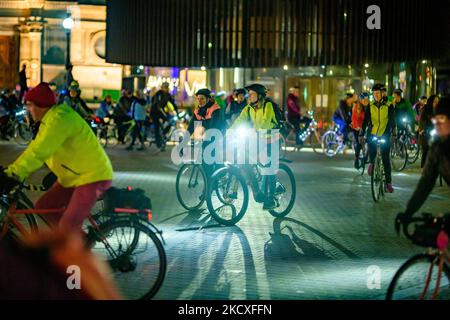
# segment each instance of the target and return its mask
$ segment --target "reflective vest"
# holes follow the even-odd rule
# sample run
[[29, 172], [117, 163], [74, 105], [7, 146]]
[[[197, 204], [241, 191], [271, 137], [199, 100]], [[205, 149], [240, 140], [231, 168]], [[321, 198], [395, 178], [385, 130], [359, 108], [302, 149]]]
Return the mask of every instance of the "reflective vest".
[[198, 112], [200, 108], [196, 108], [194, 111], [194, 114], [196, 118], [198, 121], [209, 120], [212, 118], [213, 112], [221, 108], [216, 104], [215, 104], [213, 105], [207, 109], [207, 111], [204, 117], [201, 116]]
[[385, 133], [387, 126], [389, 122], [389, 107], [386, 103], [382, 103], [380, 107], [377, 107], [373, 102], [370, 106], [370, 110], [372, 126], [371, 134], [377, 136], [381, 136]]

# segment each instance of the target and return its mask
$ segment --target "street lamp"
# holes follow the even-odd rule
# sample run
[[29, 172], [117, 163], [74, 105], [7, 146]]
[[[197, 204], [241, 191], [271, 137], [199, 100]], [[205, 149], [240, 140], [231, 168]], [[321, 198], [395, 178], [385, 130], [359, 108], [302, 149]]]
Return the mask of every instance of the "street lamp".
[[71, 30], [74, 26], [74, 21], [69, 15], [68, 17], [64, 19], [62, 24], [65, 30], [66, 34], [67, 45], [66, 48], [67, 52], [66, 55], [66, 67], [67, 69], [70, 65], [70, 54]]

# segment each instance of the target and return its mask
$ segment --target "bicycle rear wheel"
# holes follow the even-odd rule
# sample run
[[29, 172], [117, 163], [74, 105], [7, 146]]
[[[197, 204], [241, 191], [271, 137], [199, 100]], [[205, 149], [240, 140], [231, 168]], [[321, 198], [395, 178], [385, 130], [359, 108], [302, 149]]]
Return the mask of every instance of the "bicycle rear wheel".
[[187, 163], [182, 165], [177, 174], [176, 183], [176, 192], [179, 203], [183, 206], [186, 210], [191, 211], [198, 209], [202, 206], [205, 200], [205, 196], [207, 191], [207, 180], [206, 175], [201, 165], [196, 164], [192, 163]]
[[[407, 300], [430, 299], [437, 285], [438, 273], [437, 256], [428, 254], [419, 254], [406, 261], [395, 274], [389, 286], [386, 297], [387, 300]], [[439, 287], [440, 291], [437, 299], [442, 300], [450, 300], [450, 268], [444, 263]], [[427, 278], [430, 274], [429, 286], [427, 291], [424, 290], [427, 282]], [[421, 296], [425, 293], [424, 297]]]
[[420, 145], [419, 145], [417, 140], [415, 137], [411, 136], [412, 137], [408, 137], [406, 145], [407, 155], [407, 160], [408, 164], [414, 164], [417, 160], [419, 156], [420, 150]]
[[17, 133], [15, 137], [16, 142], [21, 145], [27, 145], [32, 141], [33, 135], [31, 128], [25, 123], [19, 123], [17, 127]]
[[278, 171], [276, 175], [276, 182], [275, 197], [278, 204], [278, 207], [272, 210], [268, 210], [270, 214], [275, 217], [284, 217], [289, 214], [293, 207], [295, 202], [296, 196], [296, 184], [294, 175], [289, 167], [285, 164], [281, 163], [279, 167]]
[[240, 174], [226, 167], [215, 172], [212, 177], [208, 186], [208, 191], [206, 196], [208, 209], [212, 217], [221, 224], [229, 226], [234, 225], [243, 218], [248, 207], [249, 193], [245, 180]]
[[406, 166], [407, 162], [407, 152], [405, 143], [397, 140], [397, 141], [392, 142], [391, 147], [391, 154], [390, 152], [391, 158], [392, 167], [395, 171], [399, 172], [404, 170]]
[[[165, 276], [167, 263], [166, 256], [162, 243], [154, 232], [137, 220], [124, 219], [120, 220], [113, 219], [99, 226], [99, 230], [96, 239], [93, 240], [92, 249], [93, 253], [97, 255], [111, 267], [111, 275], [121, 294], [127, 299], [135, 300], [138, 299], [150, 299], [155, 295], [161, 286]], [[136, 244], [136, 233], [140, 234]]]

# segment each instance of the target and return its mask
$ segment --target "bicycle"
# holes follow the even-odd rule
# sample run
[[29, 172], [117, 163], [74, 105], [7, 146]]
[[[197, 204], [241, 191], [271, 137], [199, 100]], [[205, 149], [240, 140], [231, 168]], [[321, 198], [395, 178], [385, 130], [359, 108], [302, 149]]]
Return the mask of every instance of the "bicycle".
[[399, 137], [404, 143], [406, 147], [406, 151], [407, 161], [408, 164], [414, 164], [417, 160], [419, 158], [420, 150], [420, 146], [416, 137], [412, 132], [411, 127], [409, 123], [407, 118], [403, 118], [402, 121], [404, 128], [405, 129], [399, 130]]
[[9, 113], [9, 118], [6, 129], [6, 133], [8, 137], [13, 139], [20, 145], [28, 145], [32, 141], [33, 137], [33, 133], [31, 127], [30, 127], [26, 108], [18, 106], [15, 110]]
[[[152, 210], [140, 210], [129, 208], [114, 208], [113, 212], [100, 211], [88, 217], [88, 223], [85, 227], [86, 235], [86, 245], [110, 266], [113, 278], [124, 296], [131, 299], [150, 299], [157, 293], [163, 282], [165, 275], [167, 262], [163, 244], [162, 232], [151, 223]], [[43, 221], [46, 226], [51, 227], [45, 218], [46, 214], [62, 213], [65, 208], [41, 210], [33, 209], [33, 205], [23, 192], [24, 189], [32, 191], [44, 191], [48, 188], [41, 186], [34, 186], [21, 183], [8, 194], [0, 194], [0, 240], [13, 239], [20, 242], [21, 237], [27, 237], [31, 233], [39, 231], [36, 217]]]
[[[450, 300], [450, 256], [447, 249], [448, 243], [448, 236], [450, 233], [450, 215], [449, 213], [435, 217], [428, 213], [423, 213], [421, 217], [411, 219], [408, 223], [403, 225], [403, 232], [407, 238], [417, 245], [429, 248], [426, 253], [418, 254], [407, 260], [398, 270], [391, 281], [387, 291], [386, 300], [418, 299], [423, 300], [431, 293], [430, 299], [439, 299]], [[408, 230], [408, 226], [416, 222], [413, 233]], [[400, 230], [400, 225], [396, 221], [396, 228], [398, 234]], [[423, 224], [416, 224], [420, 222]]]
[[392, 167], [395, 171], [400, 172], [404, 170], [406, 166], [408, 158], [406, 144], [406, 137], [403, 133], [396, 138], [391, 139], [391, 144], [390, 155]]
[[[309, 138], [309, 144], [313, 150], [314, 153], [319, 154], [323, 154], [322, 143], [321, 137], [319, 131], [318, 125], [313, 116], [314, 112], [310, 111], [308, 113], [311, 118], [311, 122], [307, 128], [304, 124], [302, 124], [303, 128], [302, 127], [303, 132], [301, 133], [299, 138], [304, 142]], [[296, 134], [294, 126], [288, 121], [285, 121], [284, 124], [288, 131], [287, 133], [281, 135], [280, 140], [280, 151], [281, 158], [285, 158], [286, 156], [287, 147], [292, 147], [294, 151], [299, 151], [303, 147], [296, 144]]]
[[[219, 223], [223, 225], [230, 226], [234, 225], [242, 219], [247, 211], [249, 200], [249, 192], [247, 182], [239, 165], [234, 165], [227, 162], [224, 167], [219, 169], [212, 175], [208, 184], [208, 190], [206, 196], [207, 207], [212, 217]], [[270, 214], [275, 217], [284, 217], [291, 211], [295, 202], [296, 192], [296, 187], [295, 178], [289, 167], [285, 163], [280, 163], [276, 176], [274, 197], [277, 204], [276, 208], [269, 210]], [[266, 198], [267, 196], [269, 187], [267, 177], [262, 175], [259, 168], [264, 167], [260, 164], [251, 166], [253, 173], [258, 184], [259, 190], [253, 190], [254, 195], [261, 190]], [[279, 161], [287, 161], [282, 159]]]
[[109, 146], [112, 147], [116, 146], [118, 144], [117, 125], [115, 125], [114, 120], [109, 118], [110, 117], [105, 117], [102, 121], [100, 118], [97, 122], [99, 130], [97, 130], [97, 137], [99, 141], [100, 144], [105, 148]]
[[386, 141], [385, 139], [381, 139], [375, 136], [374, 135], [373, 140], [377, 145], [377, 151], [373, 167], [371, 178], [371, 191], [374, 202], [379, 202], [381, 196], [384, 196], [384, 190], [386, 183], [384, 167], [381, 154], [381, 147]]

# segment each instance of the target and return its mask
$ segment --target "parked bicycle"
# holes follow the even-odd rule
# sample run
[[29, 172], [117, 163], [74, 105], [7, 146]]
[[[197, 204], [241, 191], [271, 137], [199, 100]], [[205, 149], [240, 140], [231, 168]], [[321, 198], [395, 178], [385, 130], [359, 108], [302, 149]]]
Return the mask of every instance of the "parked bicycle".
[[[389, 286], [386, 297], [387, 300], [418, 300], [431, 299], [450, 300], [450, 255], [447, 249], [448, 243], [448, 237], [450, 233], [450, 215], [449, 213], [435, 217], [425, 212], [421, 217], [413, 218], [408, 223], [403, 225], [403, 232], [407, 238], [417, 245], [428, 248], [427, 252], [413, 256], [402, 265], [395, 274]], [[396, 226], [397, 234], [400, 230], [400, 226], [396, 221]], [[408, 228], [414, 224], [414, 230], [411, 232]]]
[[6, 134], [8, 138], [15, 139], [16, 142], [21, 145], [26, 145], [30, 143], [33, 138], [33, 134], [32, 129], [29, 123], [28, 113], [25, 107], [17, 106], [13, 111], [9, 113], [9, 119], [7, 125]]
[[[112, 271], [112, 276], [121, 292], [128, 299], [150, 299], [155, 295], [161, 286], [165, 276], [166, 268], [166, 257], [162, 242], [162, 232], [151, 223], [152, 213], [151, 209], [140, 210], [131, 208], [121, 208], [117, 207], [106, 210], [100, 210], [88, 217], [88, 222], [85, 227], [86, 237], [86, 244], [89, 248], [109, 265]], [[33, 209], [33, 204], [22, 191], [27, 190], [34, 190], [45, 191], [48, 187], [28, 185], [23, 182], [8, 194], [0, 194], [0, 240], [7, 238], [12, 238], [19, 242], [22, 237], [26, 237], [32, 232], [38, 232], [42, 225], [51, 226], [45, 218], [46, 214], [62, 213], [65, 208], [57, 209], [39, 210]], [[37, 217], [44, 223], [37, 224]], [[116, 199], [125, 198], [121, 196]]]

